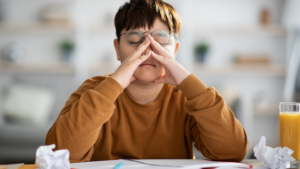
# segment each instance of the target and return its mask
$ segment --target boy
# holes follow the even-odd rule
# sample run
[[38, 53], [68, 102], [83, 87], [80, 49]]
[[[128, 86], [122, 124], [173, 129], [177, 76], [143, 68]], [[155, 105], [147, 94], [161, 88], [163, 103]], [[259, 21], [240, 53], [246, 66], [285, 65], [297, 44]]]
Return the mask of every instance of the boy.
[[132, 0], [120, 7], [115, 17], [115, 24], [117, 37], [114, 41], [117, 59], [121, 61], [121, 65], [113, 74], [93, 77], [85, 81], [70, 97], [46, 137], [46, 144], [56, 144], [57, 149], [68, 149], [70, 153], [70, 161], [75, 162], [118, 159], [123, 158], [146, 159], [193, 159], [193, 144], [205, 157], [215, 160], [242, 161], [247, 153], [248, 145], [247, 136], [243, 128], [232, 112], [226, 105], [223, 99], [213, 87], [207, 88], [203, 82], [180, 65], [174, 58], [179, 47], [179, 43], [176, 39], [181, 27], [181, 22], [177, 13], [172, 6], [160, 0]]

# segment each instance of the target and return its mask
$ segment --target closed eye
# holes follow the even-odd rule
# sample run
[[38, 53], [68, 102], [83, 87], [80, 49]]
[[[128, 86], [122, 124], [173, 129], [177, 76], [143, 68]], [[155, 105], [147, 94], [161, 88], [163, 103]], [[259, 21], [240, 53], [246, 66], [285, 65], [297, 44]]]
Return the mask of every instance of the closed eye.
[[140, 42], [129, 42], [129, 43], [134, 45], [142, 43]]

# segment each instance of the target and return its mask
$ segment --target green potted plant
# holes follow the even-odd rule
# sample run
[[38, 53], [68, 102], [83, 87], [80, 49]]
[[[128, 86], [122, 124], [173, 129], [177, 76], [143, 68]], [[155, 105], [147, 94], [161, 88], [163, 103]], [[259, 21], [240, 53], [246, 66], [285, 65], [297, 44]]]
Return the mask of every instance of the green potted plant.
[[73, 41], [69, 40], [63, 40], [60, 44], [59, 46], [63, 56], [63, 60], [66, 61], [70, 61], [75, 49], [75, 45]]
[[199, 44], [195, 46], [195, 50], [196, 60], [202, 63], [205, 62], [207, 54], [209, 50], [209, 45], [205, 43], [199, 43]]

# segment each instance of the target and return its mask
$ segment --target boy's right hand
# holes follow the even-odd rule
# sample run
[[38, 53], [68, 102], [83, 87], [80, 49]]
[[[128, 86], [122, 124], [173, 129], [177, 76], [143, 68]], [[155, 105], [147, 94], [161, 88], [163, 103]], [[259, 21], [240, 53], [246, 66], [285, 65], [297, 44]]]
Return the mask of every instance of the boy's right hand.
[[118, 82], [123, 88], [124, 89], [133, 81], [136, 79], [133, 75], [135, 71], [141, 63], [145, 61], [151, 54], [152, 52], [151, 49], [148, 53], [144, 54], [143, 53], [147, 48], [150, 45], [150, 41], [147, 36], [143, 43], [138, 46], [121, 64], [118, 68], [111, 76], [111, 78], [112, 78]]

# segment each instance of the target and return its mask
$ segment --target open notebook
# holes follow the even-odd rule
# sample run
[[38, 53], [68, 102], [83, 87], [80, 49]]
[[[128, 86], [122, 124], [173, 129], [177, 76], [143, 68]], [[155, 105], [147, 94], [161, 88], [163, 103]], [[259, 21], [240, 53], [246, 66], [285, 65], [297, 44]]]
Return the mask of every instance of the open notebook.
[[234, 162], [226, 162], [212, 161], [200, 159], [192, 160], [194, 159], [151, 159], [135, 160], [121, 159], [119, 160], [100, 161], [94, 162], [72, 163], [71, 166], [72, 168], [81, 169], [91, 169], [108, 168], [112, 169], [116, 165], [120, 163], [120, 162], [124, 162], [124, 164], [120, 169], [138, 168], [149, 169], [161, 169], [176, 168], [192, 169], [207, 168], [215, 167], [234, 168], [253, 168], [252, 166], [247, 164]]

